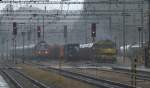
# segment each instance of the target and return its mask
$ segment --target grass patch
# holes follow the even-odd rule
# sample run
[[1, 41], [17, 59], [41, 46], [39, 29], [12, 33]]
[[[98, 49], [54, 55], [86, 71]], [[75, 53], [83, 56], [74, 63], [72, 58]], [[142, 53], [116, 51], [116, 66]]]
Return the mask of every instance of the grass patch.
[[97, 88], [94, 86], [90, 85], [86, 83], [84, 83], [79, 81], [64, 77], [65, 76], [60, 76], [60, 75], [53, 72], [47, 71], [37, 68], [33, 66], [27, 65], [19, 65], [19, 67], [22, 67], [23, 72], [27, 74], [33, 78], [38, 80], [42, 82], [47, 85], [51, 86], [52, 84], [54, 87], [61, 88]]

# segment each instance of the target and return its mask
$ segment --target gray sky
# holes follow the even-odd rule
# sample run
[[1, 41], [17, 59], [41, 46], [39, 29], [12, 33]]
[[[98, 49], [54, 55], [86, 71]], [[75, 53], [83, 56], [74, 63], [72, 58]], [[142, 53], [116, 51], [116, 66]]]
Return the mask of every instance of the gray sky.
[[[58, 5], [54, 4], [56, 5], [52, 4], [43, 5], [45, 4], [41, 5], [43, 4], [13, 4], [15, 10], [19, 8], [20, 7], [28, 6], [32, 5], [33, 7], [37, 7], [41, 9], [44, 9], [46, 5], [47, 10], [58, 9], [60, 9], [61, 5], [57, 4]], [[72, 10], [78, 10], [82, 9], [83, 5], [63, 5], [63, 9], [65, 10], [69, 10], [67, 9]], [[2, 10], [6, 5], [7, 4], [0, 3], [0, 10]], [[81, 2], [85, 0], [70, 0], [70, 2], [77, 1], [75, 2], [80, 1]], [[16, 1], [30, 1], [28, 0], [13, 0]], [[62, 1], [60, 0], [48, 0], [51, 1]], [[6, 1], [8, 0], [4, 0], [2, 1]], [[10, 1], [11, 0], [9, 0], [9, 1]], [[68, 9], [68, 7], [69, 7], [69, 8]]]

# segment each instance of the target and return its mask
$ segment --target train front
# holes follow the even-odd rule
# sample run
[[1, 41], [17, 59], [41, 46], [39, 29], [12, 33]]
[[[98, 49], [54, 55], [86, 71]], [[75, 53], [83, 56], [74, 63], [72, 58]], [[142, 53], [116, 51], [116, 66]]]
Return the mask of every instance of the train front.
[[116, 50], [115, 43], [111, 42], [113, 41], [107, 40], [101, 40], [103, 41], [96, 42], [93, 46], [94, 57], [97, 62], [106, 63], [112, 63], [116, 62], [117, 48]]
[[34, 50], [33, 54], [34, 52], [34, 56], [33, 59], [41, 60], [45, 60], [49, 59], [50, 53], [50, 45], [48, 45], [45, 41], [41, 41], [35, 46]]

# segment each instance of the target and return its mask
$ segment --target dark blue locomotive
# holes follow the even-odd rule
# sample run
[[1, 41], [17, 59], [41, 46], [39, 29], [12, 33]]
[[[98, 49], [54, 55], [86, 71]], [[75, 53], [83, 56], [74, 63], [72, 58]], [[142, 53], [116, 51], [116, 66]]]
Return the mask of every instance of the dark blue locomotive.
[[65, 55], [65, 58], [68, 60], [77, 60], [79, 57], [79, 51], [80, 45], [78, 44], [68, 44], [64, 46], [65, 53], [64, 51]]

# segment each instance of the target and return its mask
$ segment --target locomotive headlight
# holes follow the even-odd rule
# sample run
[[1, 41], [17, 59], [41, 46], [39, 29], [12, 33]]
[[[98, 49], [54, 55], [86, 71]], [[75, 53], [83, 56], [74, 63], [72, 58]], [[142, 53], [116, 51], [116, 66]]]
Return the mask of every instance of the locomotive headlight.
[[38, 51], [38, 54], [41, 54], [41, 51]]
[[48, 54], [48, 51], [46, 49], [45, 54]]

